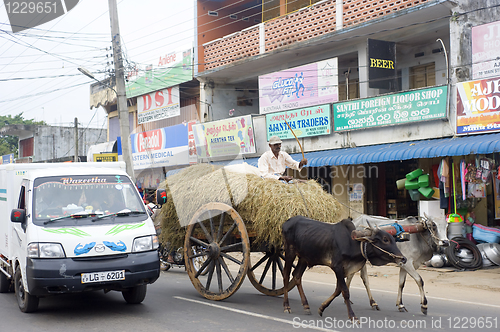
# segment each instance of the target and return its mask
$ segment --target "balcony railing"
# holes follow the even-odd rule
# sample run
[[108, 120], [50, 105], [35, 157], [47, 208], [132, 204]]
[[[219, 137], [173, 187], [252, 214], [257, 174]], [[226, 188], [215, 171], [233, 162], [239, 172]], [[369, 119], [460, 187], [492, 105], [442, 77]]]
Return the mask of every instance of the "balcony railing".
[[[204, 44], [204, 64], [205, 70], [211, 70], [248, 57], [272, 51], [291, 44], [315, 38], [336, 31], [337, 27], [337, 6], [336, 1], [332, 0], [317, 3], [309, 7], [303, 8], [295, 12], [260, 24]], [[350, 27], [402, 10], [432, 1], [433, 0], [343, 0], [342, 27]]]

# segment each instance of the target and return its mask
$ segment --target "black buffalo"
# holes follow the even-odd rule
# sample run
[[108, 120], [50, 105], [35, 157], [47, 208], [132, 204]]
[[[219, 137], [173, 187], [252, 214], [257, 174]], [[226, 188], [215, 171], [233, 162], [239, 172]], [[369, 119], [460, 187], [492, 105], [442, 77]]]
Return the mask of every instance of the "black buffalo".
[[336, 275], [337, 283], [335, 291], [326, 301], [322, 303], [318, 311], [320, 317], [325, 309], [342, 291], [350, 320], [357, 319], [351, 307], [348, 288], [345, 281], [345, 277], [360, 270], [368, 260], [371, 264], [379, 266], [389, 263], [403, 263], [407, 260], [400, 252], [392, 235], [382, 230], [371, 228], [363, 232], [354, 232], [355, 226], [350, 219], [345, 219], [335, 224], [325, 223], [300, 216], [289, 218], [282, 226], [282, 233], [284, 242], [285, 260], [285, 265], [283, 273], [284, 283], [284, 311], [291, 313], [287, 292], [292, 264], [297, 256], [298, 262], [293, 274], [305, 312], [310, 313], [310, 309], [301, 284], [302, 276], [306, 268], [321, 265], [329, 266]]

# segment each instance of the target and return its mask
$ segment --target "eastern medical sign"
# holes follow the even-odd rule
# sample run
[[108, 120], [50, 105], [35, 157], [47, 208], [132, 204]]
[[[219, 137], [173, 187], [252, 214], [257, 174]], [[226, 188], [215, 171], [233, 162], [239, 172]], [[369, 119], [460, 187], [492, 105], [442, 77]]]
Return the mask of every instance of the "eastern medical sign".
[[264, 75], [259, 77], [259, 108], [260, 114], [265, 114], [273, 112], [289, 110], [330, 103], [338, 101], [338, 58], [332, 58], [327, 60]]
[[446, 108], [447, 86], [435, 87], [415, 90], [372, 98], [362, 99], [347, 102], [339, 103], [333, 105], [334, 113], [334, 131], [342, 131], [411, 123], [446, 118]]
[[288, 123], [297, 137], [307, 137], [323, 135], [327, 135], [331, 133], [331, 109], [330, 104], [317, 106], [290, 111], [266, 114], [267, 139], [269, 142], [270, 137], [275, 135], [280, 137], [282, 139], [293, 139], [294, 137], [286, 122]]
[[498, 57], [500, 53], [500, 21], [490, 23], [473, 27], [472, 28], [472, 59], [473, 79], [480, 79], [488, 77], [497, 76], [500, 74], [500, 61]]
[[230, 156], [236, 156], [240, 154], [250, 154], [256, 152], [253, 123], [251, 115], [198, 124], [192, 126], [196, 147], [198, 157], [203, 158]]
[[190, 49], [181, 52], [165, 53], [160, 54], [148, 65], [143, 68], [136, 68], [126, 73], [126, 96], [129, 98], [142, 95], [186, 82], [192, 80], [192, 53]]
[[481, 133], [492, 131], [498, 131], [500, 128], [500, 87], [500, 77], [457, 83], [457, 134]]
[[396, 80], [396, 44], [392, 42], [370, 39], [368, 39], [369, 76], [369, 88], [388, 89], [394, 89]]
[[188, 127], [184, 124], [180, 124], [172, 126], [131, 135], [133, 167], [136, 170], [141, 169], [179, 165], [189, 165], [188, 136]]
[[138, 124], [140, 124], [174, 117], [180, 115], [180, 107], [179, 86], [175, 86], [137, 97], [137, 106]]

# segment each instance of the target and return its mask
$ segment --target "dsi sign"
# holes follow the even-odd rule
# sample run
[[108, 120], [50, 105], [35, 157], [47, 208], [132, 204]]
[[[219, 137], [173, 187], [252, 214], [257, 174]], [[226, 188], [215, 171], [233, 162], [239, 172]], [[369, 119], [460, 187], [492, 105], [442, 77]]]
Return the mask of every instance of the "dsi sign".
[[139, 133], [131, 135], [132, 151], [133, 166], [135, 170], [141, 169], [179, 165], [185, 165], [189, 164], [188, 135], [188, 130], [187, 125], [181, 124], [173, 126]]
[[173, 117], [180, 115], [180, 108], [179, 85], [147, 94], [137, 97], [137, 102], [138, 124], [141, 124]]

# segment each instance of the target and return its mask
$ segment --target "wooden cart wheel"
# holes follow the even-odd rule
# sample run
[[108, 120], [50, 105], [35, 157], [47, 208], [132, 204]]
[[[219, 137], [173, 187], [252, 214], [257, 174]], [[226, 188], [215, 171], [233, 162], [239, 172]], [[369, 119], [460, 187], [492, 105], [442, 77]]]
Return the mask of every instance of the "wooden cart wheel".
[[[279, 296], [284, 293], [283, 276], [284, 258], [283, 249], [277, 250], [273, 245], [269, 249], [262, 253], [265, 255], [254, 264], [250, 263], [250, 267], [247, 273], [248, 278], [254, 287], [263, 294], [271, 296]], [[295, 285], [295, 279], [292, 279], [289, 283], [288, 291], [290, 291]], [[255, 274], [259, 275], [259, 279], [258, 281]]]
[[[245, 224], [236, 210], [226, 204], [213, 202], [203, 205], [194, 215], [187, 229], [184, 247], [184, 254], [186, 270], [196, 290], [207, 299], [214, 300], [223, 300], [232, 295], [241, 285], [247, 272], [250, 260], [250, 244]], [[202, 257], [206, 258], [201, 266], [195, 269], [193, 262], [195, 257]], [[198, 251], [192, 249], [198, 247]], [[234, 277], [235, 269], [237, 273]]]

